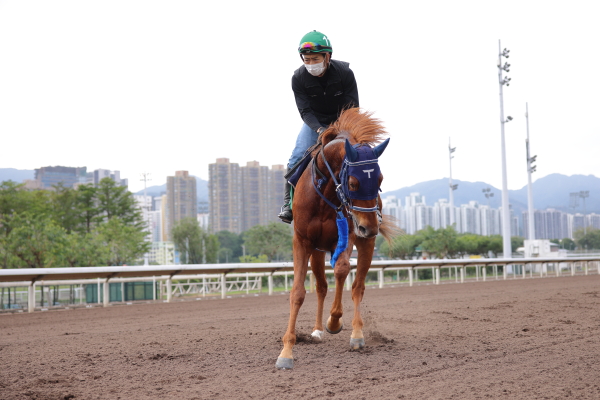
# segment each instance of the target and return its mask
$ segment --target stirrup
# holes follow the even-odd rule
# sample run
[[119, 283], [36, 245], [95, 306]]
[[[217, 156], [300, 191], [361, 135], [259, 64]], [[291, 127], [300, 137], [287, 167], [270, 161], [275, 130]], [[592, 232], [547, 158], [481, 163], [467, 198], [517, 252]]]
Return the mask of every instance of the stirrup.
[[285, 209], [284, 210], [285, 206], [281, 208], [281, 212], [278, 214], [278, 218], [283, 222], [288, 224], [292, 224], [291, 223], [293, 219], [293, 214], [290, 208]]

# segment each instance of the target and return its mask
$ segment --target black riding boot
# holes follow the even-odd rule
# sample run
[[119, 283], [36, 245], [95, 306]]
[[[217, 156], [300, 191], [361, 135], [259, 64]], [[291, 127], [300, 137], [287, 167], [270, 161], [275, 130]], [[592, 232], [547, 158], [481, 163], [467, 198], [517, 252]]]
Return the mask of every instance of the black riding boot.
[[278, 216], [283, 222], [290, 224], [293, 220], [293, 216], [291, 206], [291, 195], [290, 197], [291, 184], [286, 181], [284, 187], [284, 204], [281, 208], [281, 211]]

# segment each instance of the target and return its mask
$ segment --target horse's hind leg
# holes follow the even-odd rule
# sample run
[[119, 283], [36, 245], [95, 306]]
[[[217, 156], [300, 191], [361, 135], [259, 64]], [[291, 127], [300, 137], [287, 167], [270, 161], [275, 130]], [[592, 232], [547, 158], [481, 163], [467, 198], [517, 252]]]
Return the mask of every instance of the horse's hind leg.
[[310, 262], [312, 271], [316, 281], [317, 303], [316, 319], [312, 337], [317, 340], [322, 340], [324, 333], [323, 321], [324, 301], [327, 294], [328, 287], [325, 272], [325, 253], [320, 251], [313, 251]]
[[364, 296], [366, 276], [369, 270], [374, 250], [374, 238], [372, 239], [357, 239], [356, 244], [358, 255], [357, 267], [356, 272], [356, 276], [352, 286], [352, 297], [354, 304], [354, 316], [352, 322], [353, 329], [350, 341], [350, 346], [352, 350], [356, 350], [364, 348], [365, 342], [362, 329], [364, 325], [361, 315], [360, 309], [360, 305]]
[[277, 369], [289, 369], [293, 368], [293, 356], [292, 349], [296, 341], [295, 325], [300, 308], [304, 301], [306, 292], [304, 284], [307, 272], [309, 253], [307, 249], [303, 247], [302, 241], [295, 235], [293, 240], [294, 268], [294, 281], [290, 297], [290, 315], [287, 330], [283, 337], [283, 342], [284, 346], [277, 360], [276, 365]]

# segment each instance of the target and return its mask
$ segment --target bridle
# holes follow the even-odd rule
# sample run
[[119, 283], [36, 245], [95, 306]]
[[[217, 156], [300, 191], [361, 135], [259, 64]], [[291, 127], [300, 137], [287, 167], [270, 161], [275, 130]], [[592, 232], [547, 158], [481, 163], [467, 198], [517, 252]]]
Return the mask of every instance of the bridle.
[[[343, 161], [342, 167], [340, 171], [339, 182], [325, 156], [323, 145], [317, 155], [313, 159], [311, 163], [311, 176], [314, 189], [325, 202], [337, 212], [338, 218], [343, 217], [342, 209], [345, 209], [347, 214], [354, 219], [352, 211], [365, 212], [377, 212], [378, 222], [381, 223], [382, 217], [378, 204], [373, 207], [361, 207], [353, 205], [348, 185], [348, 168], [355, 166], [372, 164], [378, 162], [378, 159], [370, 160], [364, 160], [355, 162], [351, 162], [346, 155]], [[341, 204], [337, 207], [333, 202], [326, 198], [320, 189], [323, 184], [327, 182], [327, 177], [317, 168], [316, 159], [320, 155], [334, 183], [336, 195]], [[322, 177], [315, 184], [316, 172]], [[336, 141], [345, 139], [337, 138], [328, 143], [328, 145]], [[377, 196], [370, 200], [377, 200]]]

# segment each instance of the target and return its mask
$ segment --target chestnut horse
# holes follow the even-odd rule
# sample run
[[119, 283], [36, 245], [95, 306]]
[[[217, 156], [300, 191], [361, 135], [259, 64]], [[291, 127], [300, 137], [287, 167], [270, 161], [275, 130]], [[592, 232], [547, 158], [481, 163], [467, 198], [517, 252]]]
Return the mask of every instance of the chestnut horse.
[[315, 278], [318, 303], [312, 340], [322, 340], [324, 335], [323, 317], [324, 303], [328, 288], [325, 273], [325, 251], [331, 251], [336, 285], [335, 296], [325, 328], [331, 334], [339, 333], [343, 327], [343, 316], [342, 298], [344, 283], [350, 271], [349, 258], [355, 245], [358, 252], [358, 259], [355, 279], [352, 285], [352, 296], [354, 308], [350, 346], [353, 350], [362, 349], [365, 345], [360, 307], [365, 288], [365, 278], [370, 267], [375, 245], [375, 237], [380, 232], [388, 241], [399, 232], [392, 220], [381, 214], [381, 200], [377, 192], [383, 179], [376, 161], [387, 145], [389, 139], [373, 148], [372, 146], [383, 139], [386, 133], [379, 120], [372, 118], [371, 114], [354, 107], [344, 111], [338, 120], [321, 134], [320, 143], [312, 152], [313, 160], [296, 184], [293, 201], [294, 227], [293, 247], [294, 265], [294, 282], [290, 297], [290, 316], [287, 330], [283, 338], [284, 347], [275, 365], [280, 369], [293, 369], [293, 358], [292, 349], [296, 341], [295, 325], [300, 308], [304, 302], [306, 291], [304, 286], [309, 260]]

